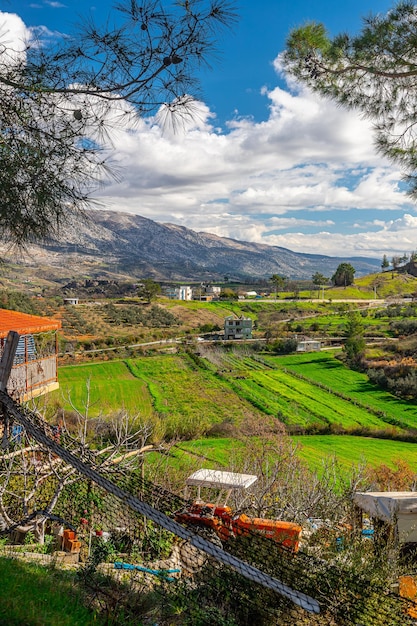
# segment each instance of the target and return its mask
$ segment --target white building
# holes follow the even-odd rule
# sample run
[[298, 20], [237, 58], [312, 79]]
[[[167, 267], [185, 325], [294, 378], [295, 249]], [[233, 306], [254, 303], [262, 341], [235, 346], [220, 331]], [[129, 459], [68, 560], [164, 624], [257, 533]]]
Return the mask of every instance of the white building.
[[180, 286], [178, 289], [178, 299], [181, 300], [192, 300], [192, 288], [189, 286]]
[[299, 341], [297, 345], [297, 352], [304, 352], [321, 351], [321, 342], [318, 340], [302, 340], [304, 341]]
[[245, 339], [252, 339], [252, 319], [247, 317], [242, 316], [238, 317], [232, 315], [225, 318], [224, 323], [224, 340]]
[[170, 288], [166, 290], [166, 294], [170, 299], [183, 300], [183, 301], [188, 300], [192, 300], [193, 293], [191, 286], [182, 285], [182, 286]]

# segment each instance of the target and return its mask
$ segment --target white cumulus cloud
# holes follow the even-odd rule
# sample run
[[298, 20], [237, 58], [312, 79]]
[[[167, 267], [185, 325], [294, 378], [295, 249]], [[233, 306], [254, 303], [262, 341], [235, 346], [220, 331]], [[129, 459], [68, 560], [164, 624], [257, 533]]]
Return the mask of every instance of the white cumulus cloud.
[[[370, 125], [353, 113], [345, 111], [305, 90], [289, 93], [278, 87], [264, 94], [270, 103], [268, 120], [259, 122], [246, 118], [231, 121], [225, 131], [218, 131], [212, 113], [201, 103], [199, 123], [176, 134], [164, 133], [154, 120], [143, 121], [137, 128], [120, 132], [115, 145], [115, 157], [123, 172], [123, 181], [117, 185], [110, 185], [102, 195], [109, 208], [137, 213], [158, 221], [169, 221], [218, 235], [288, 247], [298, 251], [345, 254], [372, 255], [381, 248], [376, 245], [375, 225], [369, 232], [358, 233], [357, 211], [351, 222], [351, 229], [356, 228], [355, 236], [345, 234], [350, 210], [362, 210], [365, 218], [367, 210], [413, 212], [413, 205], [399, 187], [400, 172], [375, 152]], [[271, 234], [273, 220], [278, 217], [293, 231], [300, 228], [300, 234]], [[331, 211], [332, 233], [322, 233], [319, 241], [316, 233], [326, 222]], [[389, 243], [397, 250], [403, 250], [408, 241], [401, 240]], [[344, 225], [337, 234], [337, 217], [342, 211]], [[290, 216], [297, 211], [296, 219]]]
[[[250, 118], [234, 118], [220, 129], [213, 113], [204, 102], [195, 103], [195, 113], [175, 128], [161, 115], [131, 123], [117, 124], [117, 110], [112, 124], [112, 159], [121, 178], [120, 182], [109, 182], [97, 196], [107, 208], [139, 214], [159, 222], [171, 222], [191, 228], [237, 239], [283, 246], [298, 251], [336, 255], [378, 256], [382, 253], [392, 254], [413, 249], [417, 234], [417, 219], [414, 205], [400, 187], [401, 172], [376, 152], [371, 125], [353, 112], [344, 110], [290, 81], [285, 89], [280, 76], [274, 89], [263, 89], [265, 101], [265, 120], [260, 122]], [[19, 17], [10, 15], [10, 30], [21, 42], [28, 33]], [[278, 56], [274, 63], [281, 72]]]

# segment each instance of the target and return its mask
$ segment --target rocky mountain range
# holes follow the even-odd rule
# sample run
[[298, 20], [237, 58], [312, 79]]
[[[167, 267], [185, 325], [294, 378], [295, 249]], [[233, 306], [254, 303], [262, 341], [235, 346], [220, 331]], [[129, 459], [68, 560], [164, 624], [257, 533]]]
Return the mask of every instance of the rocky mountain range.
[[97, 270], [118, 274], [127, 274], [134, 279], [148, 277], [161, 281], [223, 281], [226, 275], [230, 281], [249, 281], [253, 279], [267, 279], [274, 274], [280, 274], [292, 279], [310, 279], [313, 274], [318, 271], [330, 277], [341, 262], [349, 262], [355, 267], [357, 276], [377, 271], [380, 267], [380, 261], [372, 258], [331, 257], [323, 255], [298, 253], [281, 247], [239, 241], [202, 232], [196, 232], [183, 226], [167, 223], [158, 223], [138, 215], [102, 210], [91, 210], [86, 220], [75, 220], [60, 232], [60, 237], [42, 245], [30, 246], [29, 253], [32, 265], [37, 265], [66, 268], [74, 275], [77, 267], [83, 268], [96, 266]]

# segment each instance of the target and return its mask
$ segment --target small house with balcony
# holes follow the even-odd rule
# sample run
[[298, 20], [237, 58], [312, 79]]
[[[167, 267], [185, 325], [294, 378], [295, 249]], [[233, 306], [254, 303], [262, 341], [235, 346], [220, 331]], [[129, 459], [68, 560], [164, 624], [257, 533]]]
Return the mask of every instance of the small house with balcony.
[[224, 325], [224, 340], [251, 339], [252, 337], [252, 319], [242, 316], [237, 317], [237, 316], [232, 315], [225, 318]]
[[44, 317], [31, 315], [10, 310], [0, 309], [0, 358], [3, 354], [9, 332], [14, 331], [19, 334], [19, 340], [7, 386], [7, 390], [10, 395], [19, 401], [25, 401], [58, 388], [57, 363], [58, 350], [57, 339], [57, 330], [62, 327], [60, 321]]

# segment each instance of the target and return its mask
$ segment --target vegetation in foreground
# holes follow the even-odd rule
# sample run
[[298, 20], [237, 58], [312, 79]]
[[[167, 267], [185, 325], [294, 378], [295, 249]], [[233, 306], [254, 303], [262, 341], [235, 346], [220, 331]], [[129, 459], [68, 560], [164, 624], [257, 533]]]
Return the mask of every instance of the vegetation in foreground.
[[9, 626], [80, 626], [99, 625], [105, 623], [96, 613], [84, 606], [82, 593], [75, 583], [75, 573], [71, 571], [65, 571], [19, 560], [0, 557], [0, 584], [2, 591], [0, 595], [0, 623]]
[[[331, 534], [344, 517], [351, 489], [408, 489], [414, 483], [416, 462], [413, 444], [396, 440], [407, 435], [412, 440], [416, 409], [412, 402], [401, 400], [369, 383], [365, 374], [350, 369], [328, 352], [274, 356], [275, 342], [291, 339], [298, 325], [313, 324], [315, 320], [306, 317], [331, 310], [327, 323], [335, 335], [344, 332], [349, 304], [252, 303], [237, 305], [239, 311], [245, 306], [261, 332], [272, 332], [267, 344], [269, 350], [261, 354], [259, 343], [253, 347], [223, 346], [221, 350], [202, 343], [179, 346], [177, 354], [158, 354], [152, 348], [146, 358], [132, 351], [125, 359], [83, 364], [61, 368], [61, 387], [65, 389], [64, 400], [57, 393], [50, 414], [64, 414], [69, 423], [85, 411], [93, 418], [89, 435], [97, 446], [106, 444], [106, 421], [120, 409], [151, 426], [154, 443], [180, 436], [183, 441], [171, 446], [165, 455], [149, 452], [144, 468], [151, 481], [179, 495], [186, 475], [203, 465], [259, 474], [262, 478], [261, 489], [251, 504], [249, 513], [305, 521], [306, 513], [332, 521]], [[221, 607], [210, 606], [205, 612], [188, 595], [183, 601], [178, 597], [171, 598], [181, 624], [194, 624], [209, 617], [217, 624], [233, 624], [234, 606], [231, 598]], [[360, 317], [364, 324], [379, 325], [385, 335], [393, 331], [392, 324], [404, 317], [404, 310], [391, 307], [380, 318], [370, 312]], [[282, 435], [282, 423], [291, 432], [327, 433], [291, 438], [297, 445], [278, 449], [288, 438]], [[352, 562], [345, 571], [356, 579], [359, 573], [367, 584], [368, 573]], [[333, 534], [330, 544], [324, 536], [315, 547], [324, 557], [329, 544], [335, 546]], [[259, 623], [271, 623], [270, 616], [259, 613]], [[175, 623], [175, 617], [159, 615], [169, 624]], [[180, 329], [174, 325], [167, 330], [176, 332]], [[268, 493], [267, 501], [260, 496]], [[331, 549], [330, 559], [336, 558]]]
[[[270, 626], [287, 625], [289, 613], [294, 626], [364, 623], [374, 625], [404, 626], [403, 605], [398, 597], [385, 594], [405, 565], [395, 558], [386, 559], [373, 543], [364, 543], [360, 533], [351, 533], [348, 524], [352, 517], [351, 493], [353, 489], [366, 489], [375, 484], [375, 472], [367, 475], [359, 471], [352, 477], [336, 463], [329, 463], [321, 474], [311, 470], [297, 457], [293, 444], [284, 436], [265, 433], [264, 437], [247, 437], [240, 457], [229, 458], [234, 470], [257, 474], [259, 478], [248, 498], [246, 493], [232, 493], [229, 504], [236, 511], [245, 510], [249, 515], [298, 521], [305, 526], [302, 549], [297, 555], [282, 553], [282, 549], [268, 538], [254, 535], [226, 542], [226, 551], [274, 576], [286, 584], [319, 599], [322, 614], [313, 620], [279, 595], [259, 587], [248, 581], [227, 568], [200, 565], [191, 578], [187, 576], [167, 585], [163, 583], [151, 594], [147, 583], [138, 579], [121, 584], [111, 576], [104, 576], [100, 564], [113, 563], [121, 550], [126, 563], [146, 563], [172, 544], [173, 539], [133, 513], [125, 499], [118, 500], [95, 485], [85, 475], [73, 476], [72, 484], [67, 484], [55, 509], [60, 516], [74, 523], [88, 542], [89, 530], [99, 526], [111, 532], [110, 542], [96, 537], [79, 577], [87, 592], [109, 618], [108, 624], [128, 624], [149, 623], [149, 617], [163, 626], [204, 624], [211, 623], [217, 626]], [[162, 471], [149, 483], [143, 478], [141, 469], [148, 470], [142, 456], [128, 474], [113, 474], [113, 482], [121, 480], [131, 493], [140, 494], [147, 503], [169, 513], [182, 502], [167, 489], [173, 471]], [[379, 485], [388, 478], [396, 488], [410, 482], [413, 476], [406, 464], [398, 465], [396, 471], [378, 473]], [[310, 526], [309, 518], [326, 520], [323, 528]], [[13, 455], [13, 466], [24, 465], [24, 455]], [[5, 471], [10, 464], [10, 458], [5, 452], [0, 458]], [[56, 466], [57, 459], [45, 453], [45, 462]], [[16, 507], [14, 499], [4, 501], [8, 511]], [[26, 471], [31, 475], [40, 468], [26, 465]], [[27, 450], [30, 440], [20, 441], [20, 449]], [[144, 561], [146, 543], [152, 550]], [[62, 623], [50, 621], [47, 614], [44, 624]], [[119, 523], [122, 519], [124, 524], [121, 536]]]

